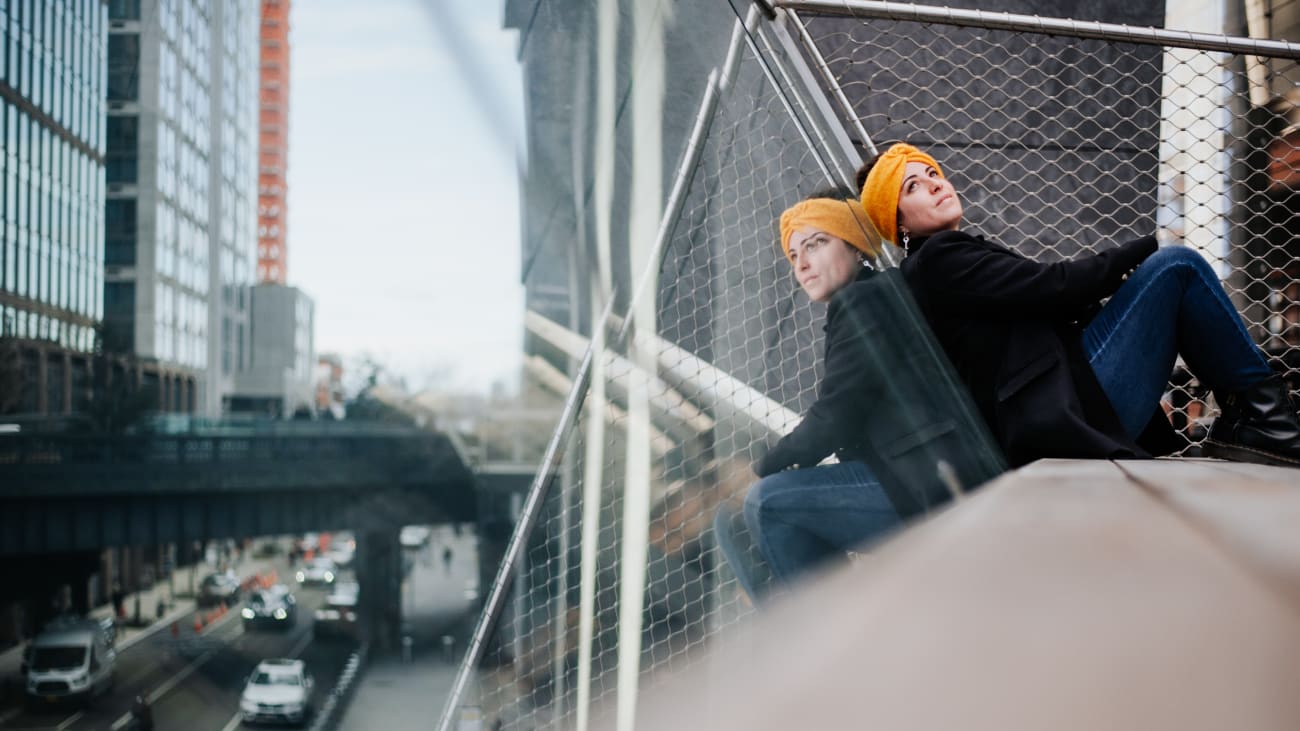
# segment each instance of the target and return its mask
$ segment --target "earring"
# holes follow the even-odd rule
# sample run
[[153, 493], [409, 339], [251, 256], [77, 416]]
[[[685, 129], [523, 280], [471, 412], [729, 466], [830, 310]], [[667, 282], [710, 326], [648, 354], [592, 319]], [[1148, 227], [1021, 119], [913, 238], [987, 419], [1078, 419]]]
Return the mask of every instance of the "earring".
[[902, 229], [902, 244], [906, 254], [911, 254], [908, 248], [910, 243], [910, 239], [907, 231]]

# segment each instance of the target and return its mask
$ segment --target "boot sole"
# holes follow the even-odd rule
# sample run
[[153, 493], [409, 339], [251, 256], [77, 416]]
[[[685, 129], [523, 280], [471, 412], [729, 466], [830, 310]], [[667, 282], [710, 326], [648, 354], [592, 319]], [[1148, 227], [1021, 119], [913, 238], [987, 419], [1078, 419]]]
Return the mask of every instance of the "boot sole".
[[1207, 456], [1233, 461], [1285, 467], [1300, 467], [1300, 460], [1288, 458], [1268, 452], [1240, 445], [1229, 444], [1210, 439], [1206, 439], [1202, 446], [1202, 453]]

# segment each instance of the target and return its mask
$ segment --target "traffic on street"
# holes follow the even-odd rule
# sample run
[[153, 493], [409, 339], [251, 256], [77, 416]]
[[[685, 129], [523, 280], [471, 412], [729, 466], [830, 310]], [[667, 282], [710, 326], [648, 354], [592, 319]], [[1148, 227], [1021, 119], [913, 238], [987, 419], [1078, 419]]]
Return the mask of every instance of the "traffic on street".
[[[20, 673], [23, 694], [6, 693], [0, 712], [0, 728], [55, 731], [161, 729], [228, 731], [254, 720], [257, 724], [309, 722], [359, 643], [357, 633], [350, 631], [317, 632], [314, 624], [338, 588], [354, 592], [359, 583], [352, 569], [335, 566], [329, 582], [299, 582], [296, 574], [312, 560], [317, 549], [303, 549], [302, 540], [274, 539], [270, 557], [244, 559], [211, 571], [197, 585], [194, 597], [177, 601], [175, 611], [119, 640], [112, 619], [74, 618], [52, 622], [24, 648]], [[335, 538], [351, 552], [356, 545], [349, 535]], [[355, 620], [355, 606], [348, 613]]]

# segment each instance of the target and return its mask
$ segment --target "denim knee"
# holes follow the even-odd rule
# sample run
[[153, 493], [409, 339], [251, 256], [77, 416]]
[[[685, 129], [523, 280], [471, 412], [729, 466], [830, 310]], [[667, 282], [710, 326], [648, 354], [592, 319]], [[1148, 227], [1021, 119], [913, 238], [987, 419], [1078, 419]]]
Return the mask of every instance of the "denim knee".
[[1171, 245], [1161, 247], [1143, 262], [1143, 267], [1157, 268], [1163, 271], [1175, 271], [1189, 268], [1201, 274], [1217, 280], [1217, 276], [1206, 259], [1199, 252], [1185, 245]]
[[743, 513], [745, 522], [751, 533], [757, 534], [759, 522], [763, 507], [765, 485], [769, 483], [768, 478], [762, 478], [751, 486], [745, 496], [743, 506]]

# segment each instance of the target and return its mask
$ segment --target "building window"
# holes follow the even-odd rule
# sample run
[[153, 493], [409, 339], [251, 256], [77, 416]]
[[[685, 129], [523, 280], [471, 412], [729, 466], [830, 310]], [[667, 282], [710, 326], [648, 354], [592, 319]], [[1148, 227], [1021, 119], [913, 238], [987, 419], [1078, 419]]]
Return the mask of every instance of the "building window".
[[134, 199], [124, 199], [120, 200], [108, 200], [106, 204], [105, 227], [105, 263], [109, 265], [134, 266], [136, 259], [136, 208]]
[[108, 183], [135, 183], [137, 179], [137, 152], [138, 118], [133, 116], [108, 116], [107, 123], [106, 177]]
[[108, 71], [108, 101], [134, 101], [138, 99], [138, 77], [140, 54], [138, 34], [112, 34], [109, 38]]
[[109, 18], [112, 20], [140, 20], [140, 0], [109, 0]]

